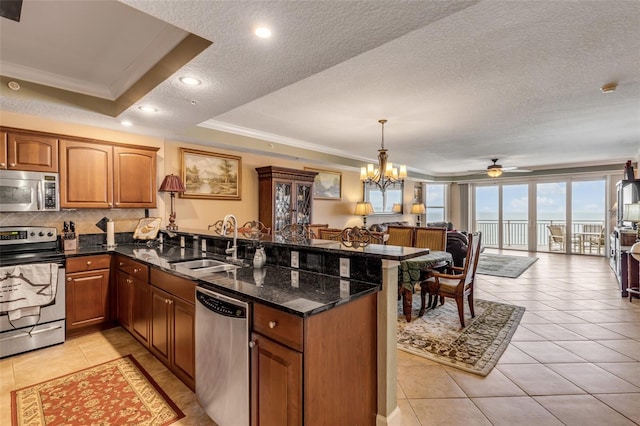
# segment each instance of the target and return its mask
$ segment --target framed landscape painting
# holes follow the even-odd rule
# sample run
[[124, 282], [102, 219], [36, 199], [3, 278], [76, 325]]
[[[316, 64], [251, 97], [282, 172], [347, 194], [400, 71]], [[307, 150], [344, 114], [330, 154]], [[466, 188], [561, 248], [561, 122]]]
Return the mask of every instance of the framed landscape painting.
[[187, 190], [179, 196], [185, 198], [241, 200], [241, 157], [218, 153], [181, 148], [181, 177]]
[[318, 172], [315, 178], [314, 185], [314, 193], [313, 195], [314, 199], [341, 200], [341, 187], [342, 173], [334, 171], [322, 170], [304, 167], [307, 170]]

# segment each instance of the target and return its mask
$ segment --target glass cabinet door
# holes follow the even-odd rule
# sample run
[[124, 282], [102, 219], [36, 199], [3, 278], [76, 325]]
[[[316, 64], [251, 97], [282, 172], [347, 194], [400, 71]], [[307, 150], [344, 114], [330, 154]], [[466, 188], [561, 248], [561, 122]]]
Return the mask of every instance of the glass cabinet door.
[[311, 211], [312, 183], [296, 183], [296, 212], [294, 212], [296, 216], [296, 223], [301, 224], [309, 224], [311, 221]]
[[282, 229], [283, 227], [292, 223], [292, 216], [291, 212], [292, 208], [292, 182], [275, 182], [274, 219], [274, 225], [275, 227], [274, 232]]

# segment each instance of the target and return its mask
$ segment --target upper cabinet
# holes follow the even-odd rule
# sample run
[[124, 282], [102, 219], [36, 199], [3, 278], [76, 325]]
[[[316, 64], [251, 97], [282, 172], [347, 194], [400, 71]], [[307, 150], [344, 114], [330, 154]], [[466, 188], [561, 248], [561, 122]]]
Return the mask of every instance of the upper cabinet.
[[156, 148], [135, 147], [62, 139], [60, 143], [60, 184], [61, 188], [60, 203], [62, 208], [156, 208]]
[[42, 135], [9, 131], [2, 131], [1, 135], [2, 141], [0, 149], [0, 169], [48, 172], [58, 172], [58, 139], [53, 136]]

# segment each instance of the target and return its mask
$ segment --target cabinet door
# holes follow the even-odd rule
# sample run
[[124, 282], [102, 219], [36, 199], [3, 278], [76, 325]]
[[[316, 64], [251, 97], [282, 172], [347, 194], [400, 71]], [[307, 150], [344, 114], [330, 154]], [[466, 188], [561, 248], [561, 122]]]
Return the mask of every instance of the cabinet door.
[[87, 326], [104, 323], [108, 321], [109, 270], [99, 270], [77, 273], [67, 274], [66, 297], [66, 325], [68, 330], [78, 329]]
[[146, 282], [132, 278], [131, 325], [131, 332], [138, 340], [145, 344], [148, 344], [150, 321], [150, 285]]
[[171, 296], [167, 293], [152, 286], [150, 288], [151, 300], [150, 342], [149, 342], [151, 351], [162, 361], [167, 365], [170, 365], [170, 356], [171, 352], [170, 343], [172, 337], [170, 332], [171, 320]]
[[195, 388], [195, 306], [176, 298], [173, 298], [173, 334], [174, 338], [173, 345], [173, 361], [174, 371], [179, 377], [193, 388]]
[[296, 223], [301, 224], [307, 224], [311, 223], [312, 199], [312, 183], [304, 182], [296, 182], [296, 201], [294, 215]]
[[132, 312], [131, 304], [132, 296], [131, 298], [133, 279], [129, 275], [121, 271], [118, 271], [116, 277], [117, 308], [117, 319], [121, 326], [127, 330], [131, 330], [131, 310]]
[[252, 426], [290, 426], [303, 424], [302, 407], [302, 354], [279, 344], [257, 333], [252, 333], [253, 346], [252, 351], [251, 391], [252, 395]]
[[113, 148], [107, 145], [61, 140], [60, 175], [60, 203], [62, 208], [113, 208], [113, 195], [112, 191], [113, 173]]
[[7, 141], [7, 168], [11, 170], [37, 171], [46, 172], [58, 172], [58, 139], [53, 137], [16, 133], [9, 133]]
[[274, 181], [274, 202], [273, 206], [274, 212], [274, 226], [272, 232], [275, 232], [280, 230], [287, 225], [291, 224], [292, 222], [293, 185], [291, 181]]
[[114, 202], [114, 206], [120, 208], [156, 208], [156, 151], [117, 146], [113, 148], [114, 156], [114, 186], [113, 190]]

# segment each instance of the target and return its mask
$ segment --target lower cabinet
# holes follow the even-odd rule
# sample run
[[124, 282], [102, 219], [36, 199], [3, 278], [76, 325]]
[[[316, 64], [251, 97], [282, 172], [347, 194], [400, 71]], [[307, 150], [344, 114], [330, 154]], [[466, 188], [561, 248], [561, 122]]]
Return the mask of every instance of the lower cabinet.
[[149, 307], [149, 267], [146, 265], [123, 256], [116, 256], [116, 289], [117, 319], [121, 326], [126, 329], [139, 341], [146, 346], [148, 345], [150, 308]]
[[109, 297], [110, 255], [89, 256], [70, 258], [66, 260], [66, 336], [71, 336], [94, 331], [108, 325], [111, 321], [109, 307]]
[[193, 390], [195, 390], [195, 282], [152, 268], [150, 282], [150, 323], [149, 348], [170, 370]]
[[375, 425], [377, 406], [376, 294], [372, 294], [318, 314], [303, 318], [257, 303], [253, 305], [253, 323], [251, 365], [251, 390], [252, 426], [311, 425], [343, 424], [348, 425]]

